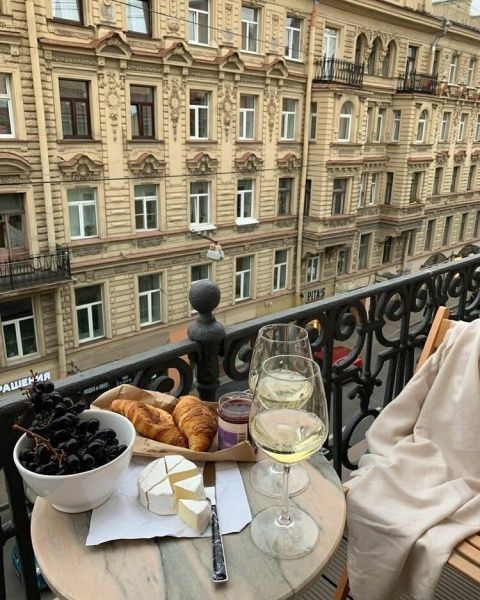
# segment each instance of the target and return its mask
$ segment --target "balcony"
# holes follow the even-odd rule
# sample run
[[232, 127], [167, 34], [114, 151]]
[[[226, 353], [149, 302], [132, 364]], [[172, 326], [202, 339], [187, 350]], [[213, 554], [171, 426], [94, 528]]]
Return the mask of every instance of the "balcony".
[[314, 82], [319, 83], [336, 83], [343, 84], [347, 86], [360, 87], [363, 85], [364, 70], [364, 65], [350, 62], [333, 58], [328, 58], [324, 57], [316, 62], [316, 70]]
[[13, 290], [31, 288], [41, 285], [55, 283], [65, 281], [71, 278], [69, 249], [58, 246], [56, 251], [52, 253], [33, 256], [29, 256], [25, 258], [14, 258], [10, 256], [7, 260], [0, 261], [0, 293]]
[[434, 95], [437, 93], [438, 80], [436, 76], [414, 72], [399, 77], [397, 84], [397, 93], [420, 93]]

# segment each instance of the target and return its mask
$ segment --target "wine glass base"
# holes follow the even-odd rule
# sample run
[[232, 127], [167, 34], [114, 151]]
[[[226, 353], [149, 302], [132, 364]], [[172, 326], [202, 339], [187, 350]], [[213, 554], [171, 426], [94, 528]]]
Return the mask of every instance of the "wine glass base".
[[265, 509], [256, 515], [251, 524], [251, 538], [255, 545], [264, 553], [275, 558], [284, 559], [295, 559], [306, 555], [312, 551], [318, 541], [319, 533], [317, 524], [308, 514], [301, 510], [293, 507], [289, 509], [291, 523], [286, 526], [279, 525], [277, 518], [280, 512], [279, 505]]
[[[250, 470], [250, 483], [255, 490], [267, 496], [280, 499], [283, 495], [283, 467], [277, 469], [276, 464], [271, 459], [266, 459], [255, 464]], [[309, 477], [307, 471], [301, 465], [296, 464], [290, 466], [289, 485], [289, 496], [291, 497], [299, 494], [305, 490], [309, 483]]]

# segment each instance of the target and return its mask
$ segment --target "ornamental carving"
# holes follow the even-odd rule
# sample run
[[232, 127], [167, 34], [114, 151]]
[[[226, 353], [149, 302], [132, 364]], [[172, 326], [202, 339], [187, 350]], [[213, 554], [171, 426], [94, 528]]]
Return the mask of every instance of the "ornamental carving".
[[436, 161], [438, 164], [442, 164], [446, 163], [449, 157], [449, 153], [448, 150], [444, 150], [437, 152], [435, 156]]
[[282, 79], [288, 77], [288, 69], [286, 66], [285, 60], [282, 58], [276, 58], [269, 64], [264, 65], [264, 69], [266, 72], [267, 77], [273, 77]]
[[466, 155], [466, 150], [464, 149], [460, 149], [456, 151], [454, 155], [454, 162], [457, 163], [461, 163], [465, 161]]
[[113, 32], [96, 42], [95, 52], [97, 56], [107, 56], [122, 59], [130, 59], [132, 52], [131, 47], [115, 32]]
[[470, 162], [476, 164], [480, 162], [480, 149], [475, 149], [477, 150], [472, 151], [470, 157]]
[[169, 12], [171, 16], [176, 16], [177, 14], [177, 10], [178, 0], [170, 0], [170, 8]]
[[218, 57], [214, 60], [214, 63], [218, 64], [221, 71], [227, 71], [232, 72], [243, 73], [245, 69], [245, 66], [238, 52], [234, 50], [232, 50], [225, 55], [226, 56]]
[[177, 133], [178, 125], [182, 103], [182, 97], [185, 97], [185, 84], [183, 80], [177, 77], [171, 77], [165, 81], [165, 88], [169, 95], [170, 119], [172, 126], [174, 140], [177, 141]]
[[167, 64], [175, 64], [185, 66], [191, 66], [193, 63], [193, 58], [186, 45], [183, 41], [179, 41], [174, 43], [168, 48], [160, 50], [159, 54], [162, 59], [163, 57], [163, 62]]
[[233, 4], [228, 1], [225, 5], [225, 24], [224, 39], [225, 43], [229, 44], [229, 45], [233, 43], [233, 31], [232, 33], [233, 25]]
[[64, 160], [58, 163], [59, 170], [72, 181], [82, 181], [98, 179], [101, 175], [103, 171], [103, 162], [98, 160], [93, 159], [86, 155], [80, 153], [67, 160]]
[[100, 6], [100, 14], [104, 22], [115, 25], [116, 21], [116, 7], [111, 0], [103, 0]]
[[138, 158], [128, 161], [128, 165], [130, 170], [135, 176], [148, 178], [155, 176], [163, 176], [165, 172], [165, 161], [160, 160], [150, 153], [143, 153]]
[[20, 183], [28, 180], [31, 169], [30, 163], [19, 155], [9, 152], [0, 152], [0, 184], [11, 184]]
[[235, 120], [236, 94], [236, 86], [232, 83], [226, 83], [219, 86], [219, 111], [223, 124], [226, 140], [228, 140], [232, 124]]
[[100, 71], [98, 75], [100, 89], [104, 90], [105, 104], [107, 108], [107, 113], [114, 141], [117, 141], [117, 134], [119, 123], [121, 93], [124, 88], [125, 77], [124, 75], [120, 75], [115, 71]]
[[277, 120], [280, 95], [280, 91], [278, 87], [268, 87], [266, 94], [267, 113], [269, 132], [269, 138], [272, 142], [274, 132], [275, 124]]
[[253, 152], [247, 152], [240, 157], [235, 159], [235, 165], [237, 170], [245, 174], [252, 174], [261, 168], [264, 161], [260, 158]]
[[287, 173], [291, 173], [297, 170], [301, 167], [302, 162], [300, 158], [293, 154], [290, 153], [281, 158], [277, 159], [277, 164], [280, 170]]
[[214, 173], [217, 168], [218, 164], [218, 160], [211, 157], [208, 153], [200, 152], [192, 158], [186, 160], [188, 171], [193, 175], [201, 175], [210, 174]]
[[272, 17], [272, 43], [270, 44], [270, 48], [271, 52], [278, 53], [279, 49], [283, 44], [279, 38], [280, 20], [280, 15], [273, 12]]

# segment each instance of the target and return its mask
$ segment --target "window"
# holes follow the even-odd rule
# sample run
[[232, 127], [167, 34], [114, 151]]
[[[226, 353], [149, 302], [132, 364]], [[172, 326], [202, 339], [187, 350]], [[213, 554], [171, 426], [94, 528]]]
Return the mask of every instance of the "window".
[[416, 66], [417, 55], [418, 47], [409, 45], [407, 50], [406, 67], [405, 74], [406, 78], [410, 78], [415, 70]]
[[295, 60], [300, 60], [301, 31], [302, 19], [287, 16], [286, 25], [286, 38], [285, 57]]
[[480, 237], [480, 210], [476, 212], [476, 215], [474, 229], [474, 238], [477, 239]]
[[324, 38], [323, 42], [324, 48], [324, 57], [327, 59], [335, 59], [337, 51], [338, 39], [338, 30], [326, 27], [324, 31]]
[[458, 59], [458, 55], [454, 54], [452, 54], [449, 68], [448, 83], [452, 84], [456, 83], [457, 71]]
[[37, 349], [35, 327], [35, 321], [32, 306], [32, 302], [30, 298], [27, 299], [18, 299], [0, 304], [0, 316], [2, 324], [3, 335], [6, 354], [7, 359], [13, 359], [20, 358], [37, 353]]
[[126, 7], [126, 11], [127, 31], [130, 32], [150, 36], [151, 34], [151, 22], [150, 15], [151, 13], [150, 0], [128, 0]]
[[236, 259], [236, 275], [235, 296], [235, 300], [238, 301], [245, 300], [251, 298], [252, 261], [252, 256], [247, 256], [245, 257], [240, 257]]
[[316, 139], [317, 123], [317, 105], [316, 101], [311, 103], [310, 114], [310, 130], [309, 137], [311, 141]]
[[282, 120], [281, 135], [281, 139], [288, 140], [293, 140], [295, 137], [295, 122], [297, 102], [296, 100], [284, 98], [282, 105]]
[[131, 122], [132, 138], [154, 138], [154, 89], [151, 87], [132, 85], [130, 87], [130, 106]]
[[457, 133], [457, 142], [461, 142], [464, 141], [465, 131], [467, 127], [468, 118], [468, 114], [466, 113], [462, 113], [461, 115]]
[[273, 278], [273, 291], [278, 291], [286, 288], [287, 282], [287, 268], [288, 254], [287, 250], [276, 250], [275, 253], [274, 263]]
[[247, 6], [242, 6], [242, 15], [241, 19], [242, 23], [242, 51], [257, 53], [258, 49], [258, 35], [259, 13], [258, 9]]
[[347, 180], [346, 178], [339, 178], [333, 180], [332, 205], [332, 215], [339, 215], [344, 213], [346, 196]]
[[382, 261], [382, 265], [392, 262], [393, 250], [393, 245], [394, 241], [392, 237], [387, 237], [384, 242], [383, 247]]
[[414, 230], [412, 230], [408, 232], [408, 240], [407, 255], [410, 256], [414, 256], [415, 252], [415, 250], [416, 234]]
[[370, 192], [369, 197], [369, 204], [371, 205], [376, 204], [377, 200], [377, 189], [378, 177], [378, 173], [372, 173], [371, 176]]
[[209, 45], [209, 0], [189, 0], [189, 41], [198, 44]]
[[68, 79], [59, 79], [61, 111], [63, 138], [87, 138], [91, 137], [89, 98], [89, 93], [88, 82]]
[[279, 178], [278, 201], [278, 215], [284, 215], [291, 214], [291, 207], [293, 184], [293, 178]]
[[313, 256], [307, 260], [306, 279], [306, 284], [315, 282], [319, 280], [320, 272], [320, 256]]
[[0, 74], [0, 139], [11, 138], [15, 137], [15, 130], [13, 114], [13, 108], [11, 95], [10, 78], [7, 74]]
[[67, 190], [67, 197], [70, 231], [70, 239], [80, 239], [94, 237], [98, 236], [97, 226], [96, 189], [88, 187]]
[[342, 275], [348, 273], [349, 263], [349, 250], [346, 248], [339, 250], [337, 256], [337, 275]]
[[452, 177], [451, 181], [450, 192], [456, 192], [458, 188], [460, 172], [460, 166], [454, 166], [452, 172]]
[[161, 299], [160, 274], [155, 274], [153, 275], [141, 276], [138, 278], [139, 300], [139, 307], [140, 325], [143, 326], [150, 325], [159, 322], [161, 319]]
[[80, 24], [82, 23], [82, 0], [71, 0], [67, 1], [63, 0], [52, 0], [52, 15], [53, 19], [58, 20], [67, 21]]
[[11, 251], [17, 248], [24, 248], [26, 244], [24, 226], [24, 202], [22, 194], [0, 194], [0, 252]]
[[201, 225], [210, 223], [210, 184], [206, 181], [190, 182], [190, 224], [191, 228], [196, 228], [201, 229]]
[[251, 179], [244, 179], [237, 182], [237, 223], [241, 223], [247, 221], [251, 222], [253, 218], [254, 188], [254, 181]]
[[387, 46], [387, 50], [384, 56], [382, 63], [382, 70], [381, 75], [386, 78], [390, 76], [394, 66], [396, 51], [396, 47], [395, 42], [391, 41]]
[[466, 85], [469, 86], [474, 86], [475, 84], [476, 59], [473, 57], [470, 58], [468, 69], [467, 72], [467, 78]]
[[345, 102], [342, 106], [340, 111], [339, 122], [339, 133], [338, 140], [346, 142], [350, 141], [352, 130], [352, 123], [353, 107], [350, 102]]
[[476, 179], [477, 169], [476, 165], [471, 165], [469, 169], [467, 184], [467, 190], [471, 190], [475, 188], [476, 183]]
[[375, 142], [379, 142], [382, 141], [384, 119], [386, 111], [384, 108], [378, 110], [376, 124], [374, 140]]
[[465, 235], [468, 219], [469, 214], [467, 213], [463, 213], [461, 217], [461, 220], [459, 234], [459, 241], [464, 241], [465, 237]]
[[190, 139], [208, 139], [209, 131], [208, 122], [209, 124], [209, 93], [192, 90], [190, 92]]
[[254, 139], [255, 133], [255, 112], [256, 100], [255, 96], [249, 95], [241, 95], [240, 98], [239, 133], [239, 139], [246, 140]]
[[381, 42], [377, 37], [373, 42], [371, 51], [368, 57], [367, 63], [366, 68], [367, 66], [367, 74], [374, 76], [377, 74], [377, 66], [381, 49]]
[[392, 172], [387, 172], [386, 174], [386, 178], [385, 197], [384, 202], [386, 205], [390, 205], [392, 200], [393, 195], [394, 173]]
[[93, 340], [104, 336], [104, 324], [103, 309], [102, 290], [100, 285], [75, 289], [75, 298], [79, 341], [82, 342]]
[[192, 284], [199, 281], [210, 279], [210, 264], [201, 264], [199, 265], [195, 265], [191, 266], [191, 282]]
[[453, 217], [451, 216], [447, 216], [445, 220], [444, 230], [442, 244], [444, 246], [448, 245], [450, 237], [451, 227], [453, 219]]
[[365, 205], [366, 195], [368, 180], [368, 174], [364, 173], [362, 173], [360, 180], [359, 190], [358, 203], [358, 207], [364, 206]]
[[444, 168], [442, 167], [436, 167], [435, 169], [434, 176], [432, 192], [433, 195], [437, 195], [441, 193], [442, 191], [442, 184], [443, 180]]
[[423, 172], [414, 172], [412, 176], [411, 186], [410, 193], [410, 202], [415, 202], [421, 200], [422, 188], [422, 178]]
[[432, 75], [434, 76], [438, 76], [438, 72], [440, 57], [440, 52], [439, 48], [435, 48], [432, 65]]
[[442, 122], [440, 132], [439, 140], [440, 142], [444, 142], [446, 141], [449, 134], [451, 117], [451, 112], [445, 111], [442, 116]]
[[393, 112], [392, 127], [392, 136], [391, 138], [393, 142], [399, 141], [400, 134], [401, 112], [400, 110], [394, 110]]
[[476, 125], [475, 130], [475, 141], [480, 141], [480, 113], [477, 117]]
[[373, 115], [373, 107], [368, 107], [367, 109], [366, 122], [366, 130], [365, 134], [367, 142], [371, 141], [371, 134]]
[[310, 179], [306, 179], [305, 188], [304, 212], [304, 216], [309, 216], [310, 214], [311, 205], [312, 189], [312, 180]]
[[369, 253], [371, 234], [361, 234], [359, 242], [359, 246], [358, 263], [357, 267], [359, 270], [367, 268], [368, 264]]
[[157, 214], [158, 197], [157, 192], [157, 186], [150, 184], [134, 185], [135, 217], [135, 226], [137, 231], [157, 229], [158, 225]]
[[424, 250], [427, 251], [431, 250], [432, 248], [434, 236], [435, 226], [435, 219], [434, 221], [433, 219], [428, 221], [427, 226], [425, 239]]
[[427, 121], [428, 115], [427, 110], [423, 110], [420, 114], [417, 127], [417, 132], [416, 141], [419, 142], [424, 142], [425, 140], [426, 129], [427, 125]]

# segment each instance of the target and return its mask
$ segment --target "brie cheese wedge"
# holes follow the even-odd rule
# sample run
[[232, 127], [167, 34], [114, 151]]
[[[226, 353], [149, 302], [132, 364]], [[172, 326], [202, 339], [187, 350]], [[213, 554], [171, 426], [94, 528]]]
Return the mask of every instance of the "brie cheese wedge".
[[155, 486], [167, 478], [167, 473], [164, 458], [160, 458], [153, 461], [146, 466], [139, 475], [137, 484], [139, 500], [141, 504], [148, 508], [147, 492]]
[[159, 515], [166, 515], [175, 514], [176, 510], [175, 499], [172, 488], [167, 478], [147, 492], [148, 510]]
[[175, 457], [170, 457], [166, 456], [167, 472], [167, 476], [172, 486], [176, 483], [182, 480], [198, 475], [198, 470], [195, 464], [181, 456], [176, 458], [180, 458], [180, 460], [175, 463], [173, 460], [167, 461], [167, 459], [171, 459]]
[[180, 499], [178, 503], [178, 515], [186, 525], [199, 534], [203, 533], [207, 527], [210, 521], [210, 503], [205, 500], [196, 500]]
[[177, 501], [181, 499], [204, 500], [206, 497], [201, 474], [182, 480], [173, 485], [174, 494]]

